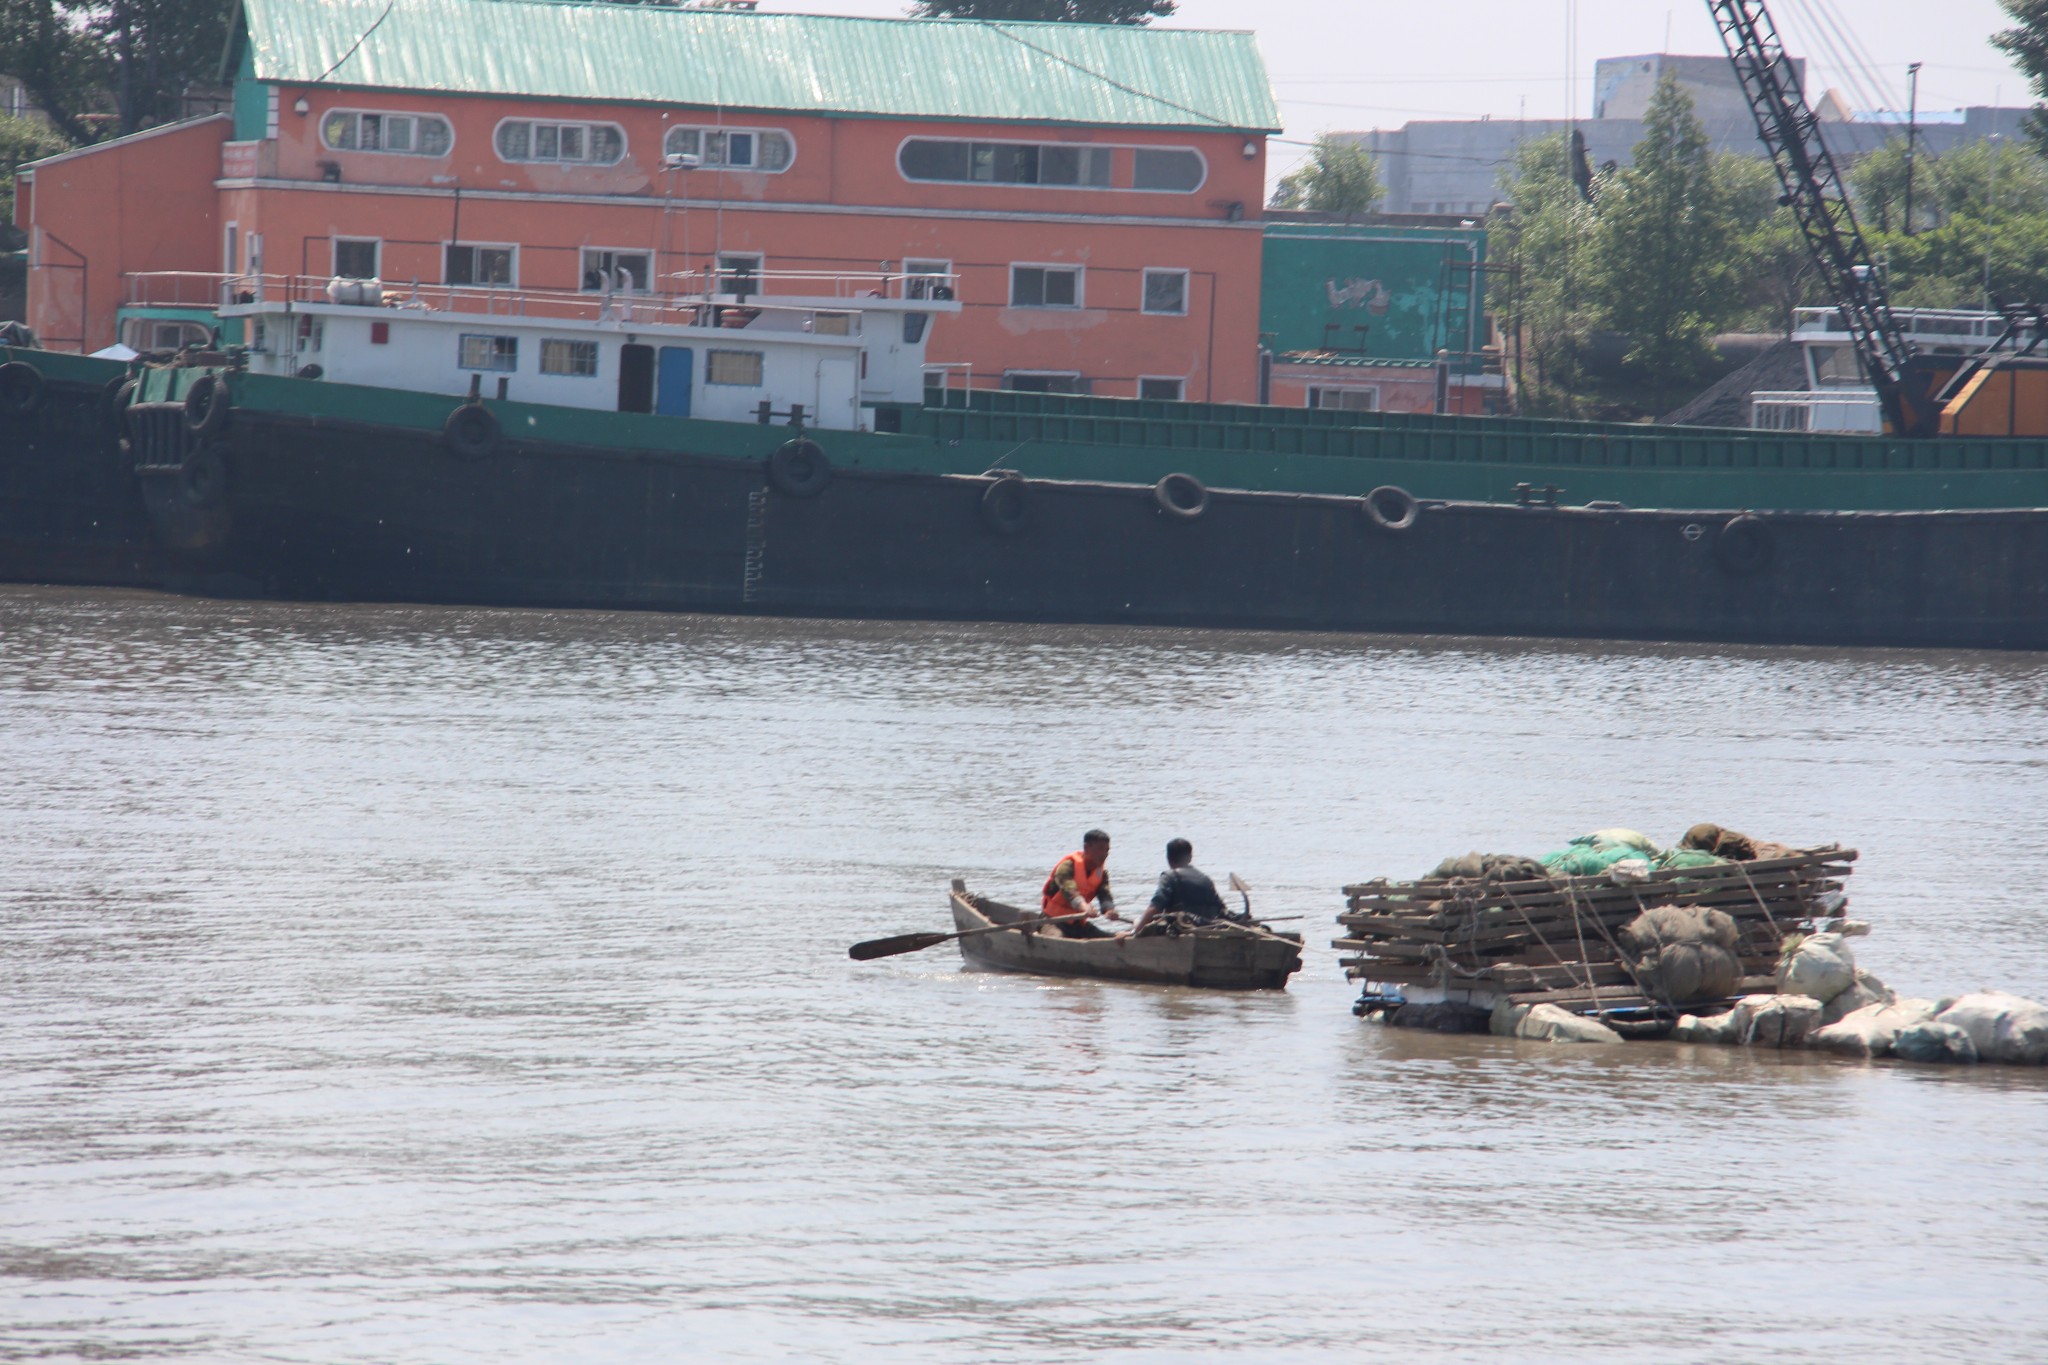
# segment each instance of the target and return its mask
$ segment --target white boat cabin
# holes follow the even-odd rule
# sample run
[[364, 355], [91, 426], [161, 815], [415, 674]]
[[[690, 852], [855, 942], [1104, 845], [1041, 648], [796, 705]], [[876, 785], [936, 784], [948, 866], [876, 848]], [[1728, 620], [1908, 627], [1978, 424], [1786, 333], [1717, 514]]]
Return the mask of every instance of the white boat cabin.
[[814, 293], [568, 293], [440, 286], [388, 287], [374, 280], [239, 276], [223, 279], [222, 322], [239, 321], [250, 372], [455, 396], [472, 394], [566, 407], [727, 421], [790, 420], [829, 430], [869, 430], [876, 402], [922, 402], [926, 382], [926, 351], [935, 318], [961, 309], [948, 290], [932, 290], [929, 276], [760, 277], [751, 283], [831, 289]]
[[[1758, 391], [1751, 395], [1753, 429], [1859, 434], [1876, 434], [1884, 430], [1881, 404], [1858, 355], [1841, 312], [1831, 307], [1796, 308], [1792, 340], [1800, 346], [1808, 383], [1804, 390]], [[1949, 356], [1973, 356], [1995, 346], [2007, 326], [2000, 313], [1968, 310], [1895, 309], [1907, 340], [1918, 353]]]

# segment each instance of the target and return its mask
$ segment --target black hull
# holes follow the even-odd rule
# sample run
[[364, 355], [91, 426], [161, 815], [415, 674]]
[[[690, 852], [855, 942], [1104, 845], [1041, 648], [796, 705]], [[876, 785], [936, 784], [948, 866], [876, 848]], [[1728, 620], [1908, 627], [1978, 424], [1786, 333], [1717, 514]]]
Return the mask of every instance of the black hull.
[[31, 413], [0, 412], [0, 581], [160, 587], [183, 575], [187, 566], [166, 553], [153, 532], [129, 457], [122, 449], [106, 396], [99, 388], [51, 382]]
[[424, 433], [238, 413], [228, 439], [226, 564], [283, 596], [362, 600], [1389, 632], [2016, 649], [2048, 649], [2048, 511], [1761, 514], [1730, 530], [1735, 514], [1426, 503], [1405, 531], [1374, 523], [1358, 499], [1213, 490], [1199, 517], [1175, 517], [1143, 486], [1033, 481], [1023, 491], [1021, 519], [990, 515], [987, 478], [838, 470], [815, 495], [778, 492], [758, 461], [515, 443], [474, 462], [455, 458]]

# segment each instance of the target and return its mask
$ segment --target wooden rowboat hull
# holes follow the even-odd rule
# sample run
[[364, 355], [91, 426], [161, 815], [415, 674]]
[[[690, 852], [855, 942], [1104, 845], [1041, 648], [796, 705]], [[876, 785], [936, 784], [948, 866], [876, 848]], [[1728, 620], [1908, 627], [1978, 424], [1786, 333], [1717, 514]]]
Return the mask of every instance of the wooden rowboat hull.
[[[1127, 939], [1075, 939], [1044, 931], [984, 933], [958, 940], [964, 961], [975, 967], [1050, 976], [1102, 979], [1228, 990], [1284, 989], [1290, 976], [1301, 967], [1301, 939], [1268, 931], [1226, 931]], [[950, 898], [956, 929], [963, 932], [1033, 918], [1035, 914], [957, 889]]]

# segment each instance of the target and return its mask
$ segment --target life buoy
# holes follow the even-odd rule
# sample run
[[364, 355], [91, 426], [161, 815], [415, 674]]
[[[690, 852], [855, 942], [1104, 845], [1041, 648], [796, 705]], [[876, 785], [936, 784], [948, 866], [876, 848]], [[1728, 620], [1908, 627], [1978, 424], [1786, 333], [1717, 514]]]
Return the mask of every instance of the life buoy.
[[45, 390], [44, 376], [33, 366], [23, 361], [11, 361], [0, 365], [0, 408], [14, 415], [27, 415], [36, 411], [43, 401]]
[[1760, 517], [1745, 513], [1732, 518], [1721, 527], [1715, 538], [1714, 549], [1716, 557], [1726, 570], [1737, 576], [1748, 576], [1764, 571], [1773, 560], [1775, 551], [1775, 534], [1770, 525]]
[[204, 374], [192, 383], [183, 401], [183, 424], [188, 431], [203, 438], [217, 434], [226, 423], [231, 396], [223, 377], [213, 374]]
[[832, 475], [831, 465], [823, 450], [815, 442], [799, 436], [787, 442], [769, 455], [767, 462], [767, 475], [772, 487], [789, 497], [806, 498], [817, 496], [828, 485]]
[[227, 469], [224, 459], [213, 445], [201, 445], [188, 454], [179, 466], [176, 486], [185, 503], [195, 509], [204, 510], [217, 507], [224, 501], [227, 481]]
[[1419, 504], [1416, 498], [1400, 486], [1385, 485], [1372, 489], [1362, 500], [1363, 513], [1375, 526], [1385, 531], [1397, 533], [1408, 531], [1415, 523], [1419, 515]]
[[126, 411], [133, 399], [137, 386], [135, 380], [124, 375], [111, 378], [103, 387], [100, 410], [103, 425], [109, 438], [119, 440], [124, 430]]
[[1208, 490], [1191, 475], [1176, 472], [1165, 475], [1154, 485], [1153, 494], [1155, 502], [1160, 509], [1173, 518], [1185, 521], [1191, 521], [1200, 517], [1206, 510], [1209, 500]]
[[1019, 475], [1012, 473], [996, 477], [985, 489], [980, 501], [981, 516], [990, 529], [1001, 535], [1014, 535], [1023, 529], [1029, 517], [1030, 492], [1027, 482]]
[[444, 422], [441, 440], [448, 451], [459, 458], [471, 460], [484, 458], [496, 452], [502, 440], [502, 429], [495, 415], [479, 403], [465, 403], [453, 409]]

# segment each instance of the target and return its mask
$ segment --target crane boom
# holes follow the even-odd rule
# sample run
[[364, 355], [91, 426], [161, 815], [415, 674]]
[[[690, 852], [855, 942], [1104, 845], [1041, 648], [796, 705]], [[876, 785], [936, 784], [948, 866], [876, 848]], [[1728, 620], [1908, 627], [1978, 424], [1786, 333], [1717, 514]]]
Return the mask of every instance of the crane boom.
[[1770, 153], [1788, 205], [1838, 304], [1856, 351], [1877, 392], [1889, 428], [1899, 434], [1921, 434], [1932, 426], [1924, 367], [1914, 365], [1914, 350], [1891, 308], [1816, 116], [1804, 97], [1764, 0], [1707, 0], [1732, 65], [1751, 108], [1760, 137]]

